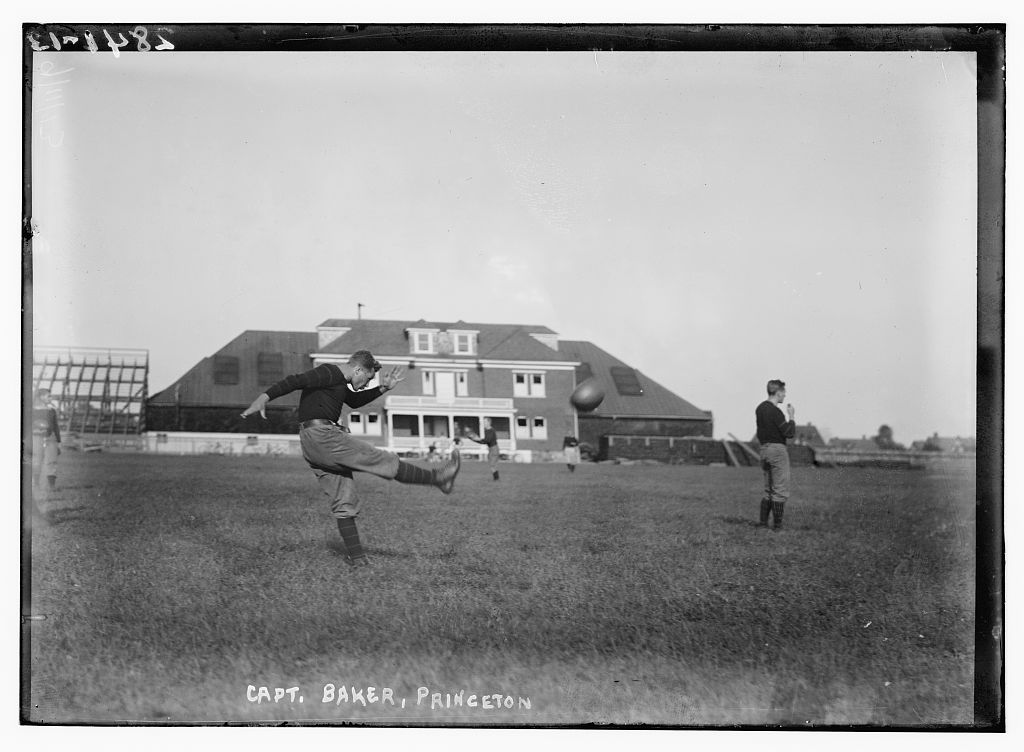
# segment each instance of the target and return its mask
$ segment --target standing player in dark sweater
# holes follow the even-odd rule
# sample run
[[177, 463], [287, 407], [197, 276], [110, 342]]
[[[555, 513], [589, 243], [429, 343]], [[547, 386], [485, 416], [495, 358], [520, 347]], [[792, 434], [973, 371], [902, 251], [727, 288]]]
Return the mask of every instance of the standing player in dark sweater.
[[477, 443], [483, 444], [488, 447], [488, 463], [492, 473], [493, 480], [498, 482], [499, 478], [498, 463], [500, 455], [496, 433], [492, 426], [492, 422], [490, 418], [484, 418], [484, 435], [482, 439], [472, 431], [468, 431], [466, 435], [469, 439]]
[[56, 487], [57, 469], [57, 458], [60, 453], [61, 438], [56, 409], [51, 403], [49, 388], [36, 389], [32, 411], [32, 450], [33, 484], [41, 487], [43, 475], [47, 480], [48, 488], [52, 490]]
[[758, 405], [755, 411], [758, 441], [760, 445], [760, 459], [765, 481], [765, 494], [761, 501], [759, 523], [767, 527], [769, 512], [774, 516], [774, 529], [781, 530], [785, 504], [790, 495], [790, 464], [786, 444], [787, 439], [795, 437], [795, 408], [789, 403], [786, 407], [787, 416], [783, 414], [781, 405], [786, 396], [786, 384], [780, 380], [770, 380], [767, 384], [768, 399]]
[[362, 350], [354, 353], [344, 365], [322, 364], [305, 373], [289, 376], [268, 388], [241, 414], [243, 418], [258, 412], [265, 418], [268, 402], [298, 389], [302, 389], [298, 411], [302, 453], [315, 475], [322, 491], [331, 499], [331, 509], [344, 544], [349, 562], [355, 566], [364, 566], [368, 563], [362, 548], [356, 523], [361, 505], [356, 493], [353, 471], [365, 472], [404, 483], [436, 486], [445, 494], [450, 494], [461, 463], [459, 452], [454, 451], [449, 461], [435, 469], [427, 469], [401, 460], [398, 456], [351, 436], [347, 428], [338, 424], [344, 405], [357, 408], [367, 404], [391, 389], [403, 379], [402, 370], [396, 367], [381, 375], [378, 387], [362, 391], [382, 367], [369, 351]]

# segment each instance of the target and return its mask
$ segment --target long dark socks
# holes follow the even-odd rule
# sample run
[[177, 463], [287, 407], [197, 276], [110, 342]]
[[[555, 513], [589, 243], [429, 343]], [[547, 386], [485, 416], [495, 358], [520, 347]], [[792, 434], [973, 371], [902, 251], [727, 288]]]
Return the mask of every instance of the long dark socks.
[[782, 528], [783, 524], [783, 517], [785, 505], [785, 502], [772, 502], [772, 511], [774, 519], [773, 527], [777, 530]]
[[434, 470], [425, 468], [400, 460], [399, 465], [398, 473], [395, 478], [398, 482], [408, 484], [435, 485], [436, 478]]
[[367, 561], [361, 543], [355, 518], [353, 517], [346, 517], [344, 518], [337, 518], [337, 526], [345, 547], [347, 555], [351, 563], [355, 565], [362, 565]]

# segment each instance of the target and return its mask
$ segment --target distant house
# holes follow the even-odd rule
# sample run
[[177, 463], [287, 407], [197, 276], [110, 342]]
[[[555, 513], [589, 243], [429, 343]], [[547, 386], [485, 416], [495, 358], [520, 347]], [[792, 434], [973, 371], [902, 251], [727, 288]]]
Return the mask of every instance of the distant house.
[[[698, 409], [599, 348], [587, 342], [564, 342], [548, 327], [515, 324], [347, 319], [328, 319], [311, 332], [246, 331], [147, 401], [147, 425], [151, 431], [203, 431], [233, 433], [297, 433], [297, 392], [269, 403], [267, 421], [255, 417], [243, 421], [237, 416], [262, 390], [287, 375], [304, 371], [322, 363], [344, 363], [356, 350], [370, 349], [385, 367], [404, 367], [406, 378], [383, 398], [342, 416], [352, 433], [394, 450], [425, 451], [432, 443], [441, 445], [470, 429], [482, 433], [483, 418], [490, 418], [503, 452], [560, 451], [564, 435], [571, 433], [597, 446], [602, 433], [621, 432], [711, 436], [711, 414]], [[568, 397], [584, 376], [598, 379], [608, 396], [595, 413], [577, 415]]]
[[976, 452], [976, 439], [972, 437], [941, 437], [937, 433], [925, 440], [913, 442], [911, 448], [917, 451], [928, 451], [959, 454]]
[[826, 443], [817, 427], [810, 423], [796, 426], [796, 434], [793, 440], [793, 444], [814, 447], [825, 447]]
[[859, 439], [849, 438], [834, 438], [829, 441], [827, 445], [829, 448], [838, 449], [849, 451], [864, 451], [875, 452], [879, 451], [879, 446], [873, 438], [863, 436]]

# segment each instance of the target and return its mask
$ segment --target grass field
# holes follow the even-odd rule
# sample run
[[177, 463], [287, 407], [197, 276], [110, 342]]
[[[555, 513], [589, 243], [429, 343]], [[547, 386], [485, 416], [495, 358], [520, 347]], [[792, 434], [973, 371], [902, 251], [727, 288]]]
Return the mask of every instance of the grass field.
[[974, 568], [974, 469], [927, 471], [794, 468], [795, 495], [787, 508], [786, 529], [777, 533], [754, 526], [761, 482], [758, 470], [714, 467], [583, 465], [571, 476], [563, 465], [502, 465], [502, 480], [494, 484], [482, 463], [466, 463], [453, 495], [364, 476], [358, 478], [366, 506], [360, 525], [373, 567], [352, 571], [336, 549], [337, 532], [312, 475], [299, 458], [197, 457], [64, 453], [58, 490], [42, 502], [50, 517], [33, 521], [29, 720], [42, 723], [138, 721], [152, 723], [282, 722], [508, 725], [604, 724], [832, 726], [854, 724], [917, 726], [972, 723]]

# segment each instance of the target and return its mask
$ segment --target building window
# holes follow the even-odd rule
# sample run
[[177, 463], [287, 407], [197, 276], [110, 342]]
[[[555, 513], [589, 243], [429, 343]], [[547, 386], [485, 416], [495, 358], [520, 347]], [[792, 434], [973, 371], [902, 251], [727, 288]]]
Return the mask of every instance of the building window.
[[260, 352], [257, 357], [257, 371], [258, 381], [260, 385], [270, 385], [284, 378], [283, 354], [279, 352]]
[[424, 415], [423, 420], [424, 432], [425, 436], [440, 437], [450, 437], [450, 432], [449, 417], [440, 415]]
[[420, 435], [419, 426], [419, 418], [415, 415], [394, 414], [391, 419], [392, 431], [394, 437], [402, 438], [409, 437], [417, 437]]
[[532, 438], [539, 440], [547, 440], [547, 432], [546, 421], [544, 417], [534, 417], [532, 423]]
[[213, 360], [214, 376], [214, 383], [220, 385], [237, 385], [239, 382], [239, 358], [234, 356], [215, 355]]
[[513, 372], [514, 384], [513, 394], [517, 397], [545, 397], [545, 376], [543, 372]]
[[468, 382], [467, 371], [444, 371], [424, 370], [422, 376], [422, 394], [442, 398], [457, 396], [461, 397], [468, 396]]
[[515, 434], [517, 439], [547, 440], [548, 436], [547, 432], [546, 417], [538, 416], [532, 418], [525, 416], [517, 416]]
[[423, 331], [415, 331], [411, 333], [412, 353], [434, 353], [435, 349], [434, 342], [435, 337], [433, 332]]
[[367, 420], [365, 426], [367, 435], [381, 436], [382, 430], [382, 426], [379, 413], [371, 413], [366, 416]]
[[454, 336], [454, 353], [462, 355], [470, 355], [474, 354], [474, 336], [470, 333], [456, 333]]
[[348, 426], [351, 434], [381, 436], [381, 430], [380, 415], [376, 413], [363, 414], [359, 412], [350, 412], [348, 418]]
[[624, 366], [611, 366], [610, 371], [615, 387], [620, 395], [629, 396], [639, 396], [643, 394], [643, 390], [636, 373], [634, 369]]

